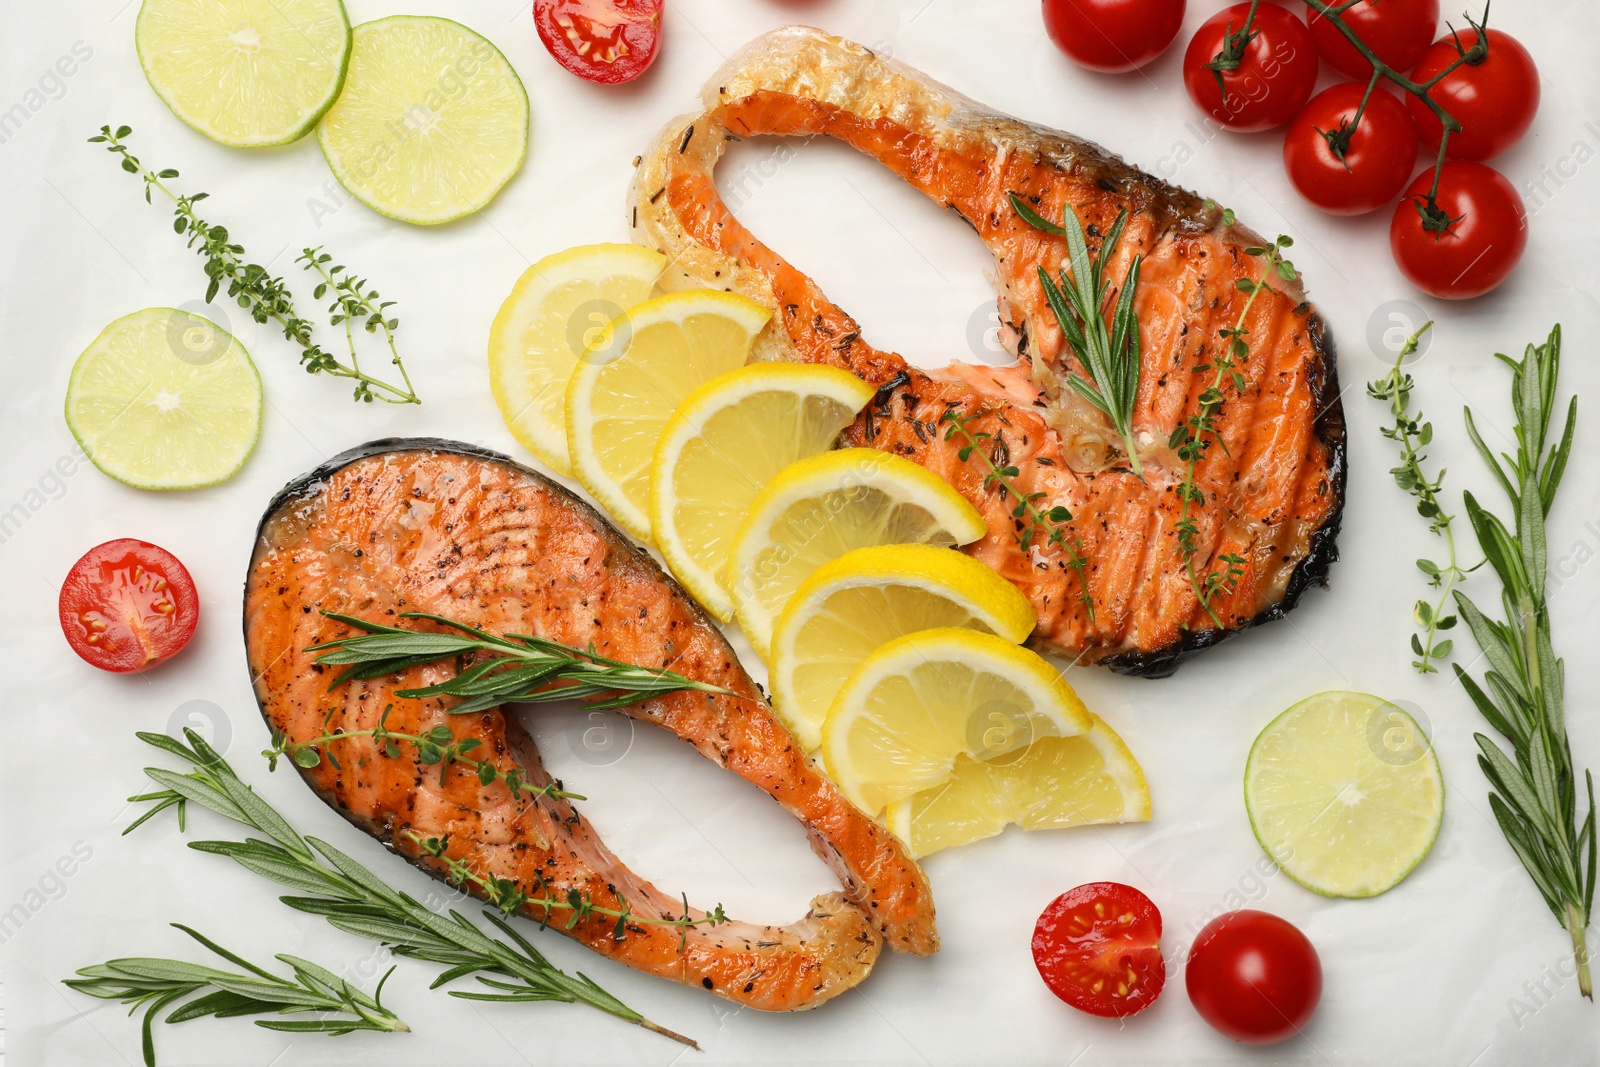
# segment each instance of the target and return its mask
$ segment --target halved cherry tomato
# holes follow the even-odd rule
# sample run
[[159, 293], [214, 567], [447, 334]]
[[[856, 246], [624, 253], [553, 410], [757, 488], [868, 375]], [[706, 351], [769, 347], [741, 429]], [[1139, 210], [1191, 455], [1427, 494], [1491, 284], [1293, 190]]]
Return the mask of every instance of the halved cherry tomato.
[[1159, 910], [1145, 894], [1132, 887], [1111, 881], [1081, 885], [1061, 895], [1045, 908], [1037, 922], [1032, 941], [1032, 955], [1043, 980], [1057, 997], [1077, 1009], [1102, 1017], [1120, 1017], [1135, 1014], [1156, 1000], [1164, 985], [1166, 970], [1159, 946], [1162, 925]]
[[1092, 70], [1108, 73], [1124, 73], [1139, 68], [1157, 57], [1169, 47], [1181, 27], [1187, 0], [1043, 0], [1043, 16], [1047, 33], [1057, 46], [1078, 64]]
[[663, 0], [533, 0], [533, 16], [538, 35], [549, 53], [568, 71], [594, 83], [615, 84], [629, 81], [641, 74], [654, 60], [660, 43]]
[[[1190, 41], [1182, 63], [1185, 87], [1196, 106], [1226, 127], [1241, 132], [1258, 132], [1287, 123], [1308, 101], [1318, 75], [1318, 58], [1307, 25], [1291, 12], [1272, 3], [1260, 3], [1245, 42], [1245, 28], [1252, 4], [1247, 2], [1231, 5], [1207, 20]], [[1219, 72], [1208, 66], [1219, 58], [1237, 65]], [[1239, 42], [1238, 55], [1229, 59], [1225, 54], [1231, 40]]]
[[[1336, 85], [1316, 95], [1291, 123], [1284, 142], [1284, 164], [1289, 177], [1302, 196], [1323, 210], [1338, 215], [1362, 214], [1391, 203], [1407, 183], [1416, 165], [1417, 139], [1415, 127], [1403, 103], [1381, 87], [1373, 89], [1358, 123], [1349, 126], [1366, 94], [1366, 85], [1350, 82]], [[1335, 154], [1329, 137], [1349, 136], [1341, 158]]]
[[1402, 273], [1417, 287], [1434, 296], [1447, 299], [1465, 299], [1482, 295], [1502, 283], [1519, 262], [1527, 245], [1527, 219], [1522, 199], [1508, 180], [1489, 166], [1469, 161], [1450, 161], [1444, 165], [1436, 198], [1438, 207], [1452, 222], [1442, 231], [1426, 228], [1420, 209], [1433, 180], [1433, 167], [1418, 175], [1400, 200], [1391, 223], [1391, 250]]
[[1273, 1044], [1299, 1033], [1314, 1013], [1320, 999], [1323, 982], [1320, 961], [1313, 945], [1297, 927], [1276, 915], [1254, 910], [1241, 910], [1222, 915], [1207, 924], [1197, 936], [1185, 967], [1185, 983], [1192, 1003], [1203, 1018], [1223, 1035], [1246, 1044]]
[[[1426, 52], [1437, 30], [1440, 14], [1440, 0], [1361, 0], [1342, 11], [1340, 18], [1383, 62], [1402, 75], [1409, 72]], [[1372, 65], [1349, 41], [1335, 23], [1307, 4], [1306, 17], [1317, 51], [1337, 73], [1364, 83], [1372, 76]], [[1324, 0], [1324, 6], [1337, 4], [1337, 0]]]
[[141, 540], [126, 538], [105, 542], [84, 554], [71, 568], [61, 589], [58, 606], [60, 624], [69, 644], [82, 659], [100, 669], [121, 673], [141, 670], [166, 660], [181, 650], [190, 640], [198, 623], [199, 604], [193, 580], [179, 560], [165, 549]]
[[[1449, 159], [1481, 161], [1495, 156], [1517, 142], [1531, 125], [1539, 104], [1541, 92], [1537, 69], [1529, 52], [1516, 39], [1496, 29], [1487, 30], [1487, 55], [1478, 63], [1466, 62], [1441, 79], [1430, 91], [1430, 98], [1463, 125], [1461, 130], [1452, 134], [1445, 152]], [[1412, 74], [1412, 79], [1426, 83], [1460, 56], [1454, 37], [1444, 37], [1427, 51]], [[1442, 136], [1442, 122], [1417, 98], [1407, 101], [1425, 147], [1436, 153]], [[1475, 29], [1459, 33], [1460, 46], [1470, 53], [1479, 38]]]

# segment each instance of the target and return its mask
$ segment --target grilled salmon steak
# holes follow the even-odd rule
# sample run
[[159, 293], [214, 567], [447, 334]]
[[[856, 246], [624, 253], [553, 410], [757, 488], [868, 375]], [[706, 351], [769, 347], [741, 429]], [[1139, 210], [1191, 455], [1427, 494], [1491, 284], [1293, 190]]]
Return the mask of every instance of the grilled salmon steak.
[[[454, 698], [404, 699], [395, 691], [437, 684], [456, 672], [449, 661], [329, 689], [333, 677], [306, 648], [356, 633], [321, 610], [393, 624], [402, 611], [430, 612], [495, 633], [530, 633], [640, 666], [667, 669], [740, 695], [681, 691], [635, 704], [627, 713], [675, 733], [707, 757], [764, 790], [805, 825], [814, 848], [842, 880], [844, 890], [817, 897], [805, 918], [784, 927], [734, 921], [690, 928], [634, 923], [617, 939], [614, 920], [594, 913], [569, 928], [567, 911], [555, 911], [551, 925], [608, 957], [761, 1010], [812, 1008], [863, 980], [885, 941], [896, 950], [927, 956], [938, 946], [926, 876], [892, 836], [850, 804], [804, 754], [779, 722], [711, 619], [648, 557], [570, 493], [500, 455], [443, 440], [379, 441], [337, 457], [280, 492], [261, 523], [246, 585], [244, 621], [248, 661], [263, 716], [292, 743], [375, 728], [388, 706], [386, 729], [418, 736], [440, 726], [483, 743], [473, 754], [537, 786], [549, 781], [531, 737], [501, 709], [452, 717]], [[335, 758], [300, 772], [320, 797], [386, 846], [441, 878], [455, 859], [481, 877], [511, 879], [531, 896], [565, 898], [573, 889], [597, 905], [670, 920], [685, 913], [680, 897], [659, 890], [619, 861], [570, 801], [489, 783], [461, 765], [425, 765], [409, 744], [388, 755], [370, 736], [339, 741]], [[414, 836], [449, 839], [444, 859], [423, 853]], [[545, 908], [529, 903], [525, 914], [544, 920]]]
[[[832, 364], [849, 369], [881, 390], [847, 438], [912, 458], [942, 476], [985, 513], [990, 532], [965, 550], [990, 564], [1031, 598], [1040, 620], [1032, 643], [1042, 650], [1153, 677], [1169, 673], [1187, 656], [1251, 625], [1283, 615], [1311, 583], [1325, 584], [1342, 508], [1345, 481], [1344, 430], [1331, 338], [1298, 284], [1273, 276], [1245, 318], [1250, 355], [1238, 365], [1244, 388], [1225, 382], [1215, 442], [1197, 465], [1193, 575], [1178, 536], [1185, 465], [1170, 446], [1173, 433], [1211, 383], [1221, 328], [1234, 328], [1248, 298], [1235, 283], [1260, 279], [1266, 264], [1244, 250], [1265, 243], [1204, 200], [1142, 172], [1089, 142], [1000, 115], [865, 47], [806, 27], [769, 32], [742, 49], [705, 85], [701, 111], [673, 120], [636, 170], [631, 196], [633, 237], [668, 254], [667, 288], [729, 288], [767, 305], [775, 314], [757, 344], [758, 357]], [[1004, 336], [1018, 363], [1000, 369], [959, 362], [928, 372], [870, 344], [854, 320], [808, 278], [741, 225], [718, 195], [712, 171], [729, 141], [759, 135], [836, 137], [877, 160], [969, 223], [993, 254]], [[1131, 423], [1141, 478], [1106, 417], [1065, 384], [1067, 375], [1086, 375], [1049, 308], [1037, 270], [1066, 267], [1066, 239], [1029, 227], [1012, 207], [1011, 193], [1024, 198], [1046, 219], [1061, 221], [1069, 205], [1083, 221], [1092, 253], [1123, 209], [1130, 218], [1105, 274], [1120, 286], [1135, 255], [1143, 257], [1134, 303], [1142, 335], [1142, 373]], [[963, 438], [948, 439], [947, 411], [969, 419], [995, 466], [1016, 466], [1013, 489], [1036, 498], [1039, 509], [1068, 508], [1062, 544], [1023, 543], [1012, 496], [991, 482], [983, 455], [960, 459]], [[1205, 575], [1227, 576], [1226, 558], [1240, 560], [1236, 581], [1202, 604]], [[1082, 554], [1077, 568], [1064, 545]]]

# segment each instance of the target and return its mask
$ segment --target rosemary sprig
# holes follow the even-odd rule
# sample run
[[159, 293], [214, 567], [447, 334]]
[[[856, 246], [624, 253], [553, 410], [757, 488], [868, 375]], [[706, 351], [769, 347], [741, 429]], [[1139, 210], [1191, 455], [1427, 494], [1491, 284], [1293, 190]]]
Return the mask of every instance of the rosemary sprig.
[[680, 952], [686, 952], [688, 929], [698, 925], [715, 926], [730, 921], [720, 903], [709, 913], [697, 919], [691, 915], [685, 894], [682, 914], [675, 916], [649, 917], [636, 914], [619, 891], [616, 895], [623, 907], [616, 909], [594, 904], [591, 895], [571, 889], [563, 896], [551, 896], [548, 885], [541, 878], [535, 890], [545, 895], [532, 896], [513, 880], [478, 874], [466, 861], [446, 856], [449, 838], [424, 837], [408, 830], [409, 835], [424, 853], [443, 861], [449, 870], [451, 884], [459, 886], [466, 882], [477, 886], [485, 899], [510, 917], [526, 906], [539, 907], [545, 912], [541, 924], [546, 927], [555, 911], [566, 910], [572, 912], [564, 927], [569, 930], [591, 915], [602, 915], [615, 920], [612, 936], [618, 942], [625, 940], [628, 925], [645, 924], [677, 927], [681, 931]]
[[[185, 775], [155, 767], [144, 772], [164, 790], [129, 799], [157, 802], [157, 811], [189, 800], [271, 839], [193, 841], [189, 848], [230, 858], [246, 869], [296, 892], [279, 900], [296, 911], [323, 916], [337, 929], [387, 945], [394, 954], [441, 964], [447, 967], [430, 989], [469, 975], [496, 992], [449, 990], [450, 995], [468, 1000], [579, 1002], [697, 1049], [695, 1041], [642, 1017], [581, 973], [572, 976], [560, 970], [492, 910], [483, 914], [506, 938], [490, 937], [457, 911], [438, 915], [407, 894], [391, 888], [361, 864], [322, 840], [301, 836], [274, 808], [241, 782], [229, 764], [192, 729], [184, 729], [187, 745], [163, 734], [140, 732], [138, 738], [192, 764]], [[129, 830], [148, 819], [148, 811]]]
[[1367, 396], [1388, 404], [1394, 426], [1380, 428], [1380, 434], [1399, 445], [1400, 464], [1390, 470], [1399, 487], [1417, 499], [1417, 512], [1428, 521], [1430, 532], [1443, 538], [1448, 553], [1444, 565], [1423, 557], [1415, 562], [1432, 588], [1440, 590], [1436, 602], [1418, 599], [1412, 613], [1421, 633], [1411, 634], [1411, 647], [1417, 658], [1412, 664], [1421, 674], [1436, 673], [1434, 662], [1444, 660], [1452, 653], [1453, 641], [1439, 635], [1455, 627], [1458, 616], [1446, 612], [1456, 585], [1470, 572], [1460, 566], [1452, 527], [1453, 519], [1439, 498], [1446, 470], [1429, 479], [1422, 466], [1427, 457], [1421, 451], [1432, 442], [1432, 425], [1408, 407], [1414, 383], [1412, 377], [1401, 369], [1406, 358], [1417, 349], [1422, 334], [1432, 326], [1430, 320], [1407, 339], [1388, 374], [1367, 384]]
[[1564, 663], [1554, 654], [1546, 592], [1548, 554], [1545, 523], [1570, 454], [1576, 418], [1576, 397], [1568, 405], [1564, 430], [1554, 448], [1547, 445], [1560, 361], [1561, 327], [1555, 326], [1544, 345], [1528, 345], [1521, 361], [1496, 354], [1513, 372], [1511, 398], [1516, 420], [1516, 454], [1496, 457], [1482, 440], [1469, 409], [1464, 416], [1473, 444], [1507, 496], [1514, 519], [1511, 527], [1465, 492], [1464, 508], [1479, 545], [1501, 585], [1503, 620], [1491, 619], [1459, 589], [1454, 593], [1456, 604], [1489, 664], [1481, 685], [1456, 663], [1455, 675], [1489, 725], [1510, 743], [1511, 755], [1487, 735], [1476, 734], [1480, 765], [1490, 785], [1489, 801], [1501, 830], [1559, 923], [1569, 932], [1581, 995], [1594, 999], [1586, 939], [1596, 882], [1596, 820], [1592, 772], [1584, 775], [1589, 811], [1581, 826], [1577, 820], [1578, 784], [1564, 717]]
[[649, 698], [685, 690], [740, 697], [730, 689], [693, 680], [669, 670], [647, 668], [612, 659], [536, 636], [517, 634], [501, 636], [441, 616], [423, 612], [403, 612], [399, 618], [427, 620], [458, 632], [432, 633], [395, 627], [325, 610], [321, 614], [365, 632], [363, 636], [346, 637], [308, 647], [305, 651], [319, 653], [317, 664], [349, 667], [334, 678], [329, 691], [352, 679], [377, 678], [439, 660], [481, 652], [489, 655], [443, 683], [395, 692], [401, 698], [462, 697], [462, 702], [450, 708], [450, 714], [468, 714], [511, 702], [586, 701], [586, 709], [607, 709], [632, 705]]
[[[205, 261], [205, 272], [209, 280], [204, 300], [209, 304], [226, 284], [227, 294], [258, 323], [276, 322], [286, 339], [301, 348], [300, 361], [308, 373], [353, 379], [355, 400], [369, 403], [375, 399], [394, 404], [420, 404], [393, 343], [393, 332], [399, 320], [383, 316], [389, 304], [371, 305], [367, 298], [378, 294], [353, 291], [342, 293], [334, 308], [353, 302], [354, 309], [343, 314], [368, 317], [364, 327], [371, 333], [377, 328], [371, 317], [377, 316], [405, 385], [401, 388], [364, 373], [359, 369], [353, 332], [345, 329], [350, 348], [350, 363], [344, 363], [314, 341], [312, 323], [298, 315], [286, 283], [261, 264], [244, 261], [245, 247], [232, 240], [226, 227], [211, 225], [199, 216], [194, 206], [210, 195], [203, 192], [185, 196], [174, 193], [165, 182], [180, 175], [176, 169], [150, 170], [121, 143], [133, 130], [125, 125], [114, 129], [102, 125], [99, 134], [88, 139], [90, 143], [103, 143], [107, 151], [119, 157], [122, 170], [139, 176], [145, 184], [145, 200], [150, 204], [152, 189], [160, 192], [174, 204], [174, 228]], [[334, 272], [323, 272], [320, 249], [309, 249], [296, 261], [323, 274], [326, 285]]]
[[381, 1003], [381, 991], [393, 968], [383, 976], [370, 997], [340, 977], [310, 961], [283, 953], [275, 958], [292, 969], [294, 980], [280, 977], [228, 951], [186, 925], [171, 924], [219, 956], [240, 967], [245, 973], [224, 970], [174, 959], [141, 957], [113, 959], [103, 964], [80, 968], [76, 978], [65, 979], [62, 983], [87, 995], [130, 1005], [130, 1015], [143, 1006], [142, 1048], [145, 1067], [156, 1067], [152, 1025], [158, 1012], [195, 993], [206, 994], [175, 1008], [164, 1020], [170, 1024], [211, 1016], [226, 1018], [267, 1014], [329, 1013], [341, 1017], [309, 1020], [256, 1019], [255, 1025], [268, 1029], [300, 1033], [315, 1032], [338, 1036], [358, 1031], [409, 1032], [410, 1027]]
[[[1243, 250], [1247, 256], [1266, 260], [1262, 279], [1239, 278], [1235, 287], [1248, 295], [1234, 325], [1218, 330], [1219, 342], [1211, 363], [1197, 363], [1193, 373], [1213, 372], [1211, 382], [1198, 399], [1195, 412], [1178, 423], [1168, 441], [1185, 465], [1183, 477], [1175, 488], [1182, 506], [1175, 531], [1191, 588], [1198, 602], [1219, 629], [1224, 626], [1212, 603], [1218, 596], [1232, 593], [1243, 573], [1244, 559], [1235, 553], [1224, 553], [1215, 557], [1222, 567], [1200, 576], [1195, 565], [1200, 531], [1192, 510], [1206, 504], [1206, 494], [1195, 478], [1197, 466], [1213, 442], [1227, 452], [1227, 447], [1216, 428], [1224, 403], [1223, 385], [1230, 383], [1236, 393], [1242, 393], [1249, 384], [1238, 367], [1249, 358], [1247, 318], [1259, 295], [1276, 291], [1268, 279], [1274, 275], [1288, 283], [1298, 277], [1294, 265], [1283, 257], [1283, 250], [1292, 246], [1292, 238], [1282, 234], [1269, 246], [1250, 246]], [[1231, 210], [1223, 209], [1223, 223], [1230, 225], [1234, 222]]]
[[[1012, 498], [1011, 516], [1015, 521], [1018, 545], [1026, 555], [1042, 536], [1046, 546], [1061, 546], [1065, 564], [1077, 574], [1080, 587], [1079, 603], [1085, 604], [1089, 625], [1095, 624], [1094, 602], [1086, 578], [1087, 559], [1081, 553], [1081, 538], [1069, 543], [1067, 526], [1073, 516], [1066, 506], [1055, 505], [1046, 510], [1037, 503], [1047, 495], [1043, 492], [1023, 493], [1014, 482], [1021, 470], [1010, 462], [1009, 449], [998, 435], [972, 429], [970, 425], [979, 415], [965, 415], [953, 405], [941, 414], [940, 422], [947, 424], [943, 439], [951, 442], [958, 434], [964, 442], [957, 454], [963, 463], [975, 457], [986, 468], [983, 489], [997, 488], [1002, 502]], [[982, 442], [991, 442], [986, 449]]]
[[1127, 209], [1121, 210], [1093, 256], [1089, 252], [1081, 220], [1069, 204], [1063, 214], [1073, 225], [1057, 225], [1038, 214], [1025, 199], [1013, 192], [1008, 195], [1013, 208], [1030, 227], [1067, 238], [1071, 275], [1062, 270], [1056, 280], [1042, 266], [1037, 269], [1047, 299], [1069, 344], [1090, 378], [1067, 374], [1066, 383], [1107, 416], [1121, 439], [1133, 473], [1142, 477], [1141, 465], [1132, 437], [1132, 416], [1141, 372], [1141, 345], [1139, 323], [1133, 307], [1142, 258], [1136, 254], [1112, 306], [1109, 281], [1104, 277], [1104, 263], [1114, 255], [1127, 221]]
[[[393, 705], [386, 706], [376, 727], [362, 730], [336, 731], [326, 729], [322, 735], [292, 743], [281, 729], [273, 728], [271, 747], [261, 753], [269, 762], [269, 771], [275, 771], [278, 757], [286, 757], [302, 768], [315, 768], [324, 758], [336, 769], [343, 769], [331, 747], [334, 743], [357, 738], [370, 738], [378, 743], [385, 757], [395, 759], [401, 755], [399, 744], [403, 742], [415, 746], [421, 763], [439, 766], [441, 786], [451, 765], [460, 765], [476, 776], [485, 787], [501, 779], [511, 793], [564, 799], [585, 800], [583, 795], [564, 790], [558, 780], [538, 787], [524, 780], [518, 767], [503, 769], [488, 760], [478, 760], [466, 754], [481, 748], [482, 740], [471, 736], [456, 738], [447, 726], [437, 725], [421, 735], [391, 730], [386, 724]], [[335, 708], [329, 711], [328, 722], [336, 712]], [[184, 813], [179, 810], [180, 826]]]

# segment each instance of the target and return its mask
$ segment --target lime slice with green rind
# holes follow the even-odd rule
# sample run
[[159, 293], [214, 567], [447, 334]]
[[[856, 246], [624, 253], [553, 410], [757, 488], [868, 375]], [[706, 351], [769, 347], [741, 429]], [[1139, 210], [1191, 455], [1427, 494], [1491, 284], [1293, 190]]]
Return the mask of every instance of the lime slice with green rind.
[[386, 216], [421, 225], [442, 224], [483, 208], [521, 167], [528, 144], [529, 108], [526, 91], [510, 63], [488, 40], [453, 20], [425, 16], [394, 16], [355, 26], [346, 87], [318, 126], [318, 142], [336, 178], [354, 197]]
[[1310, 697], [1279, 715], [1256, 737], [1245, 772], [1245, 802], [1257, 839], [1271, 858], [1294, 880], [1320, 894], [1341, 897], [1371, 897], [1394, 887], [1429, 853], [1442, 820], [1444, 793], [1438, 761], [1427, 737], [1411, 715], [1397, 705], [1368, 694], [1334, 691]]
[[110, 476], [137, 488], [159, 490], [196, 488], [224, 481], [244, 464], [259, 437], [263, 399], [259, 376], [246, 351], [233, 337], [206, 318], [178, 309], [149, 307], [110, 323], [79, 357], [71, 374], [66, 402], [67, 424], [94, 465]]
[[135, 27], [136, 46], [145, 74], [154, 91], [182, 121], [213, 140], [234, 147], [260, 147], [290, 143], [308, 134], [341, 93], [351, 49], [351, 30], [341, 0], [144, 0]]

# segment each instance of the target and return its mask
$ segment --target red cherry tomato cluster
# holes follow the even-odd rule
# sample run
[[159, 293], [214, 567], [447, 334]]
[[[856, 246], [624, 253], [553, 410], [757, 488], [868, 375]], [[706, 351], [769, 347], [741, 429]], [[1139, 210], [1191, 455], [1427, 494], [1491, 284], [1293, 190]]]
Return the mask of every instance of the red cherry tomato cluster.
[[[1187, 993], [1199, 1014], [1219, 1033], [1246, 1044], [1273, 1044], [1300, 1034], [1316, 1010], [1323, 989], [1319, 956], [1304, 934], [1287, 921], [1263, 911], [1243, 910], [1221, 915], [1202, 928], [1190, 950], [1184, 976]], [[1104, 1017], [1126, 1017], [1142, 1011], [1158, 998], [1166, 981], [1166, 965], [1159, 946], [1162, 929], [1161, 913], [1145, 894], [1132, 887], [1111, 881], [1081, 885], [1053, 900], [1038, 917], [1032, 940], [1032, 953], [1041, 977], [1057, 998], [1086, 1013]]]
[[[1185, 87], [1193, 103], [1220, 126], [1238, 132], [1259, 132], [1287, 125], [1283, 151], [1286, 174], [1305, 200], [1332, 214], [1355, 215], [1393, 206], [1390, 249], [1407, 280], [1434, 296], [1453, 299], [1476, 297], [1499, 285], [1516, 267], [1526, 244], [1526, 214], [1521, 199], [1504, 177], [1480, 164], [1514, 145], [1528, 130], [1539, 105], [1539, 75], [1529, 52], [1511, 36], [1480, 24], [1439, 36], [1441, 0], [1289, 0], [1293, 8], [1266, 0], [1246, 0], [1219, 10], [1202, 24], [1188, 43], [1181, 66]], [[1053, 40], [1080, 64], [1101, 71], [1128, 71], [1150, 61], [1171, 43], [1184, 14], [1185, 0], [1042, 0], [1046, 26]], [[1346, 81], [1312, 95], [1322, 62]], [[1419, 174], [1418, 147], [1439, 163]], [[1447, 142], [1441, 110], [1453, 123]], [[1374, 59], [1388, 70], [1375, 75]]]

